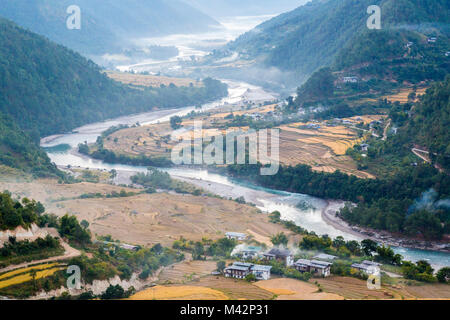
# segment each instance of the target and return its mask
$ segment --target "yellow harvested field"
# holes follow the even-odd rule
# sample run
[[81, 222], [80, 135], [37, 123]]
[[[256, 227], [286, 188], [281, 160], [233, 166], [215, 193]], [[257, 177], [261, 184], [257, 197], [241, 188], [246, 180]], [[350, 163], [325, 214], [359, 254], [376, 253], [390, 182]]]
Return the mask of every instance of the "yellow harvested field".
[[[389, 101], [394, 102], [407, 103], [408, 101], [408, 95], [413, 92], [413, 88], [407, 88], [406, 89], [402, 89], [399, 93], [382, 97], [382, 99], [386, 99]], [[416, 96], [421, 95], [425, 94], [425, 93], [428, 88], [418, 88], [416, 92]]]
[[232, 300], [268, 300], [273, 299], [274, 295], [272, 292], [268, 291], [257, 286], [244, 280], [235, 279], [222, 277], [223, 276], [209, 276], [201, 278], [198, 282], [196, 281], [189, 284], [193, 286], [206, 287], [222, 292]]
[[18, 274], [22, 274], [32, 270], [42, 270], [52, 268], [59, 264], [57, 263], [53, 263], [49, 264], [45, 264], [33, 266], [25, 268], [17, 269], [0, 275], [0, 280], [12, 277], [13, 276]]
[[359, 139], [350, 141], [351, 140], [331, 140], [324, 137], [315, 137], [311, 138], [303, 138], [298, 140], [300, 141], [309, 144], [320, 144], [324, 145], [328, 147], [332, 150], [335, 155], [345, 155], [347, 149], [351, 147], [352, 147], [359, 142]]
[[[33, 279], [29, 272], [28, 274], [24, 274], [2, 281], [0, 281], [0, 289], [3, 288], [27, 282], [32, 280]], [[64, 269], [64, 267], [57, 267], [55, 268], [47, 269], [45, 270], [36, 272], [36, 276], [35, 279], [45, 278], [50, 276], [59, 271]]]
[[172, 83], [177, 86], [184, 86], [186, 87], [192, 84], [197, 87], [203, 86], [202, 82], [191, 79], [183, 78], [175, 78], [162, 76], [148, 75], [139, 74], [125, 73], [114, 71], [105, 72], [107, 76], [116, 81], [126, 84], [135, 86], [154, 87], [158, 87], [161, 85], [169, 86]]
[[278, 295], [277, 300], [343, 300], [342, 296], [336, 294], [324, 292], [319, 292], [318, 288], [316, 285], [306, 282], [298, 280], [285, 278], [279, 278], [263, 281], [258, 281], [255, 285], [261, 288], [271, 292]]
[[230, 300], [224, 293], [210, 288], [194, 286], [156, 286], [137, 293], [129, 298], [131, 300]]

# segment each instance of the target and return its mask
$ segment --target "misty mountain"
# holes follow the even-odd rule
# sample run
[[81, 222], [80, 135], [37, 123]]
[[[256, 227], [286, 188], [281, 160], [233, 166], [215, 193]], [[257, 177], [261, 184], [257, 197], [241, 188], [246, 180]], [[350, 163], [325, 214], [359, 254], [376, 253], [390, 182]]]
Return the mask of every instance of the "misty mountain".
[[245, 59], [252, 60], [256, 59], [260, 63], [269, 67], [276, 67], [284, 71], [293, 70], [300, 74], [309, 74], [323, 66], [331, 65], [341, 49], [352, 47], [354, 41], [361, 42], [361, 36], [368, 30], [366, 24], [368, 18], [367, 9], [369, 5], [379, 5], [382, 10], [382, 31], [399, 30], [417, 31], [427, 34], [439, 35], [444, 33], [447, 37], [449, 33], [450, 11], [450, 3], [446, 0], [437, 0], [432, 2], [419, 0], [315, 0], [290, 12], [282, 14], [260, 25], [243, 35], [216, 54], [219, 58], [237, 52]]
[[39, 139], [44, 136], [66, 132], [85, 124], [113, 118], [123, 115], [135, 114], [150, 111], [155, 107], [162, 108], [175, 108], [204, 103], [221, 98], [227, 94], [226, 86], [217, 80], [205, 79], [203, 87], [179, 87], [173, 86], [133, 88], [114, 81], [106, 76], [96, 64], [77, 53], [53, 42], [44, 37], [28, 31], [5, 19], [0, 19], [0, 163], [26, 171], [42, 174], [55, 171], [45, 154], [39, 147]]
[[[84, 54], [100, 54], [120, 50], [131, 38], [161, 36], [178, 33], [194, 33], [204, 31], [221, 26], [218, 22], [181, 0], [153, 0], [149, 1], [141, 0], [110, 0], [106, 1], [94, 0], [2, 0], [0, 8], [0, 16], [7, 18], [32, 31], [46, 36], [50, 39]], [[78, 5], [81, 10], [81, 30], [67, 30], [66, 21], [69, 15], [65, 12], [70, 5]]]
[[213, 17], [240, 16], [250, 16], [261, 15], [278, 14], [292, 10], [309, 1], [310, 0], [242, 0], [244, 1], [236, 0], [216, 0], [212, 1], [204, 0], [183, 0], [186, 2]]

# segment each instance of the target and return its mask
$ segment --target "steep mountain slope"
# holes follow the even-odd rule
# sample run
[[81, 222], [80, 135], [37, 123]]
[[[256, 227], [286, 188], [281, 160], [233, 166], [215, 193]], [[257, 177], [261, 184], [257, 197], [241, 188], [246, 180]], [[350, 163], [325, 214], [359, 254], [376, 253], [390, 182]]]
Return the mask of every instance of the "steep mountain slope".
[[13, 168], [38, 176], [58, 176], [59, 174], [57, 168], [51, 164], [49, 159], [44, 151], [38, 147], [36, 140], [35, 142], [13, 122], [12, 119], [0, 113], [0, 164]]
[[425, 148], [430, 151], [432, 159], [448, 170], [450, 166], [450, 77], [449, 75], [444, 82], [435, 85], [427, 91], [427, 93], [418, 104], [411, 112], [412, 116], [406, 123], [405, 127], [401, 129], [397, 138], [398, 141], [406, 141], [411, 148], [415, 144]]
[[[119, 0], [100, 1], [84, 0], [61, 0], [57, 1], [49, 0], [2, 0], [0, 8], [0, 16], [5, 17], [34, 32], [47, 36], [52, 40], [76, 50], [84, 54], [101, 54], [107, 52], [112, 52], [121, 48], [124, 42], [128, 41], [132, 38], [158, 36], [176, 33], [188, 33], [208, 30], [211, 26], [218, 27], [218, 23], [213, 19], [180, 0], [129, 0], [125, 1]], [[70, 30], [66, 29], [67, 8], [75, 3], [81, 10], [81, 30]]]
[[345, 47], [351, 47], [353, 42], [362, 34], [367, 31], [366, 22], [368, 18], [367, 9], [369, 5], [380, 5], [382, 12], [382, 27], [384, 31], [402, 30], [417, 31], [437, 35], [441, 34], [449, 36], [450, 4], [445, 0], [437, 0], [432, 2], [420, 0], [315, 0], [292, 11], [279, 16], [258, 26], [228, 45], [225, 51], [237, 52], [251, 60], [255, 59], [267, 66], [274, 66], [284, 70], [295, 70], [301, 74], [309, 74], [320, 67], [332, 64], [337, 54]]
[[52, 42], [43, 37], [21, 28], [11, 22], [0, 17], [0, 113], [2, 117], [0, 123], [0, 163], [21, 168], [49, 167], [48, 160], [38, 147], [39, 137], [68, 131], [85, 124], [130, 114], [148, 111], [155, 107], [164, 108], [176, 108], [211, 101], [226, 95], [226, 86], [215, 80], [205, 79], [203, 87], [176, 87], [172, 85], [166, 87], [134, 89], [111, 80], [95, 64], [76, 53]]

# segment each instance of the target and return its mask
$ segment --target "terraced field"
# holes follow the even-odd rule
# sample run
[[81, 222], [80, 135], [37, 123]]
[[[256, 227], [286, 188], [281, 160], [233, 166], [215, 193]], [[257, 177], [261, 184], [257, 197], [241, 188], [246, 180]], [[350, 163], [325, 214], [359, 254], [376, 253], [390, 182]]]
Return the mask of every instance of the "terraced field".
[[31, 273], [32, 270], [36, 271], [35, 279], [37, 280], [43, 278], [49, 277], [58, 271], [65, 269], [65, 266], [56, 263], [48, 264], [19, 269], [0, 275], [0, 289], [19, 284], [27, 282], [33, 280]]
[[240, 280], [221, 277], [211, 276], [203, 278], [198, 282], [191, 283], [192, 286], [205, 287], [211, 288], [219, 291], [224, 293], [228, 297], [232, 300], [269, 300], [274, 298], [274, 294], [253, 284], [249, 283], [244, 280]]
[[185, 283], [193, 281], [205, 276], [209, 275], [216, 270], [216, 261], [184, 261], [184, 262], [165, 268], [160, 274], [158, 283], [164, 284], [170, 281], [170, 283]]
[[131, 300], [228, 300], [227, 296], [221, 292], [213, 289], [204, 287], [188, 286], [156, 286], [137, 293], [129, 298]]

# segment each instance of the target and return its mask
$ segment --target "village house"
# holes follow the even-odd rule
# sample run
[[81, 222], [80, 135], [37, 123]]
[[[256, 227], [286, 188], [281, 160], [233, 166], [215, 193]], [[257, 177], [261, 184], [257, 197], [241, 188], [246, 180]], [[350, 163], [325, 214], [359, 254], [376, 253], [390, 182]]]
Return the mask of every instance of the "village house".
[[346, 83], [357, 83], [358, 81], [358, 77], [354, 76], [351, 76], [347, 77], [343, 77], [343, 82]]
[[228, 232], [225, 234], [226, 238], [230, 239], [234, 239], [240, 241], [242, 241], [246, 239], [247, 238], [246, 234], [234, 232]]
[[369, 275], [377, 272], [382, 264], [371, 261], [365, 260], [363, 262], [359, 264], [357, 263], [352, 264], [351, 267], [358, 270], [363, 272]]
[[241, 251], [242, 257], [245, 260], [257, 258], [262, 249], [261, 247], [250, 246], [245, 249]]
[[294, 268], [301, 272], [308, 272], [314, 275], [316, 275], [324, 277], [328, 277], [331, 273], [331, 267], [332, 263], [323, 261], [315, 260], [299, 259], [298, 261], [294, 263]]
[[241, 262], [235, 262], [230, 266], [224, 269], [224, 273], [225, 277], [230, 277], [240, 279], [244, 279], [247, 275], [251, 274], [255, 274], [256, 279], [261, 280], [269, 280], [271, 273], [271, 266], [259, 265]]
[[428, 39], [428, 43], [434, 43], [438, 40], [437, 39], [436, 37], [431, 37], [429, 38]]
[[362, 143], [364, 144], [361, 144], [361, 150], [367, 152], [370, 146], [370, 145], [366, 143]]
[[287, 249], [283, 249], [273, 248], [268, 252], [263, 254], [264, 259], [271, 261], [272, 260], [276, 260], [283, 261], [283, 264], [284, 262], [286, 266], [292, 266], [294, 262], [294, 258], [292, 253], [288, 250]]
[[327, 254], [323, 253], [321, 253], [317, 255], [312, 258], [316, 260], [321, 260], [332, 261], [338, 258], [337, 257], [337, 256]]

